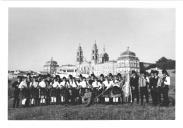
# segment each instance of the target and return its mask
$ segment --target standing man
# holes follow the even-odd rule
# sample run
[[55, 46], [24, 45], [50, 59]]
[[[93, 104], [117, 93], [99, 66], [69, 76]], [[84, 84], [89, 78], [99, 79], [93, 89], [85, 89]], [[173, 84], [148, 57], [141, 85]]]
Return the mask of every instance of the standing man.
[[155, 104], [155, 106], [159, 104], [159, 89], [158, 84], [159, 86], [160, 79], [158, 75], [159, 72], [157, 71], [151, 71], [151, 75], [149, 79], [149, 87], [151, 91], [152, 102], [154, 106]]
[[139, 77], [138, 77], [136, 72], [133, 70], [132, 73], [132, 75], [130, 79], [130, 84], [132, 92], [132, 102], [133, 104], [135, 97], [137, 100], [137, 105], [139, 102]]
[[168, 106], [169, 104], [169, 99], [168, 94], [170, 83], [170, 78], [168, 72], [165, 70], [162, 71], [163, 77], [162, 81], [163, 93], [163, 106]]
[[17, 77], [18, 80], [13, 83], [12, 86], [14, 89], [14, 97], [13, 104], [13, 108], [19, 107], [19, 105], [20, 97], [19, 99], [20, 93], [20, 89], [18, 88], [20, 83], [21, 83], [22, 80], [20, 76]]
[[149, 103], [148, 86], [148, 81], [149, 83], [148, 77], [146, 77], [145, 72], [142, 71], [140, 74], [139, 82], [140, 92], [141, 101], [141, 105], [143, 105], [143, 100], [145, 95], [146, 101], [146, 103]]
[[149, 86], [152, 100], [153, 105], [155, 105], [155, 101], [156, 93], [155, 94], [156, 89], [155, 76], [155, 71], [153, 70], [152, 69], [150, 74], [149, 81]]

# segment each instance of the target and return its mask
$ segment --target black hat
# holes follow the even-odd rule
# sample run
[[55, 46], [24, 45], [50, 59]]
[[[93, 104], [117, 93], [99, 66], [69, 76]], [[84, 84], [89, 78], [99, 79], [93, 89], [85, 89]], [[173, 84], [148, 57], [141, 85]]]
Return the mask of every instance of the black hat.
[[168, 75], [168, 72], [164, 69], [163, 71], [162, 69], [162, 74], [164, 74]]
[[108, 75], [109, 77], [113, 77], [112, 73], [109, 73]]
[[102, 74], [100, 74], [100, 77], [104, 77], [104, 75]]
[[155, 70], [157, 71], [154, 71], [155, 74], [159, 74], [159, 71]]
[[95, 76], [92, 72], [91, 76], [95, 77]]
[[69, 78], [72, 79], [74, 77], [71, 75], [69, 75]]
[[155, 71], [153, 70], [151, 70], [151, 73], [155, 73]]
[[121, 74], [119, 73], [116, 75], [119, 77], [121, 77]]
[[132, 74], [136, 74], [137, 73], [133, 70], [132, 69]]

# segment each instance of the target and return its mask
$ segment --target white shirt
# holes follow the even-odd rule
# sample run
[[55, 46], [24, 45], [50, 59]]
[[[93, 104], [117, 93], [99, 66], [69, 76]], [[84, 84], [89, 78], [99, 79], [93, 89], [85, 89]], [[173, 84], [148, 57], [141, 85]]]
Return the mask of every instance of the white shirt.
[[101, 89], [103, 85], [103, 81], [102, 83], [100, 82], [98, 82], [98, 85]]
[[114, 86], [120, 87], [120, 84], [118, 80], [115, 80], [114, 82]]
[[78, 87], [77, 86], [75, 81], [69, 81], [69, 85], [74, 88]]
[[54, 81], [53, 85], [51, 86], [54, 88], [59, 87], [60, 86], [58, 81]]
[[87, 86], [87, 85], [86, 81], [82, 81], [78, 84], [83, 88], [86, 88]]
[[18, 88], [23, 88], [27, 87], [27, 85], [26, 81], [23, 81], [19, 84]]
[[104, 83], [105, 87], [107, 87], [107, 89], [111, 87], [111, 85], [112, 87], [114, 83], [112, 82], [114, 81], [109, 81], [105, 80]]
[[58, 86], [63, 87], [61, 86], [65, 87], [66, 86], [66, 82], [64, 81], [60, 82], [60, 85]]
[[30, 84], [35, 88], [38, 86], [38, 82], [34, 81]]
[[98, 84], [97, 80], [96, 82], [95, 80], [92, 84], [93, 87], [96, 88], [94, 87], [99, 87]]
[[42, 80], [39, 84], [40, 87], [45, 88], [46, 86], [45, 82], [43, 81]]
[[166, 76], [166, 78], [164, 82], [164, 84], [170, 86], [170, 77], [168, 76]]

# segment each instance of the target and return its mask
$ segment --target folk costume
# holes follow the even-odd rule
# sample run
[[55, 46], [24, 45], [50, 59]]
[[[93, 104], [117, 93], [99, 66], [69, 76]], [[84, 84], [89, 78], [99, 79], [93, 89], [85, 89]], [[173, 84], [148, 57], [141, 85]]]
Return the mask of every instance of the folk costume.
[[132, 94], [132, 102], [134, 102], [135, 97], [137, 99], [137, 103], [139, 103], [139, 77], [137, 75], [133, 75], [130, 79], [130, 83]]
[[148, 77], [144, 76], [140, 76], [139, 81], [140, 93], [141, 101], [141, 105], [143, 105], [143, 100], [145, 95], [146, 103], [149, 103], [149, 99], [148, 90], [148, 81], [149, 83]]

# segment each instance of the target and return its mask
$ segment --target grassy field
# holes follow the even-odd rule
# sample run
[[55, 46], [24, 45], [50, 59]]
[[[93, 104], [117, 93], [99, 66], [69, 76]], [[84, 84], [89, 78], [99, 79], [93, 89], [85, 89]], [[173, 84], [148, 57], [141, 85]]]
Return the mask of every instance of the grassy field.
[[[8, 111], [8, 119], [11, 120], [174, 120], [175, 118], [175, 106], [164, 107], [160, 107], [158, 105], [157, 107], [150, 105], [152, 104], [147, 104], [143, 106], [136, 104], [122, 104], [112, 105], [96, 104], [89, 106], [91, 107], [86, 107], [83, 105], [66, 106], [62, 105], [38, 106], [40, 107], [19, 108], [12, 108], [12, 100], [13, 100], [11, 95], [12, 91], [11, 87], [9, 85]], [[171, 84], [169, 92], [169, 95], [174, 98], [175, 98], [175, 74], [171, 72], [169, 72], [171, 77]]]
[[68, 106], [66, 107], [62, 105], [57, 105], [45, 106], [30, 108], [20, 108], [12, 109], [14, 108], [9, 108], [8, 113], [8, 119], [11, 120], [174, 120], [175, 118], [175, 107], [153, 107], [149, 105], [141, 106], [136, 104], [132, 105], [128, 104], [120, 105], [104, 105], [96, 104], [98, 105], [93, 105], [89, 107], [85, 107], [84, 105]]

